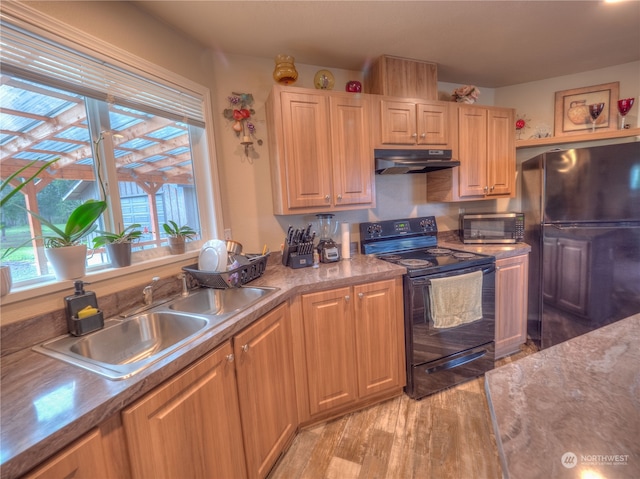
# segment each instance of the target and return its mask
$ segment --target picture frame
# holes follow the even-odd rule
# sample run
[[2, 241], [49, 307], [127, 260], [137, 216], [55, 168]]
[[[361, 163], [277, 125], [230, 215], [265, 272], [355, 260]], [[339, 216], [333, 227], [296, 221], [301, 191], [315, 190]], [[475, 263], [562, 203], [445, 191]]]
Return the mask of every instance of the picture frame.
[[589, 105], [595, 103], [605, 103], [604, 109], [596, 121], [595, 130], [599, 132], [617, 130], [617, 113], [616, 106], [619, 95], [619, 82], [609, 83], [555, 92], [554, 136], [567, 136], [591, 133], [593, 125], [589, 111]]

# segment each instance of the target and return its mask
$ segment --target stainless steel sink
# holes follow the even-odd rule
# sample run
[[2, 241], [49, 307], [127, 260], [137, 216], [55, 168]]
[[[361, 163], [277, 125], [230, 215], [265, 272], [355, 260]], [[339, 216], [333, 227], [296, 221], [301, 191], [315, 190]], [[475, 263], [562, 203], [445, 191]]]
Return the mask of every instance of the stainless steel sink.
[[138, 315], [126, 320], [110, 320], [105, 323], [105, 328], [82, 337], [67, 336], [56, 338], [33, 348], [35, 350], [64, 361], [84, 368], [112, 379], [124, 379], [140, 371], [161, 359], [204, 333], [212, 321], [207, 317], [181, 313], [174, 311], [156, 311]]
[[241, 288], [221, 289], [202, 288], [193, 292], [187, 297], [178, 299], [174, 301], [168, 306], [171, 310], [201, 314], [212, 315], [230, 315], [245, 309], [263, 298], [267, 295], [273, 293], [278, 288], [248, 287], [239, 287]]
[[267, 295], [277, 291], [277, 288], [256, 287], [243, 287], [224, 290], [204, 288], [193, 291], [189, 296], [170, 301], [145, 312], [122, 319], [113, 319], [106, 321], [104, 329], [79, 337], [67, 335], [56, 338], [34, 347], [33, 350], [94, 372], [110, 379], [125, 379], [141, 371], [206, 333], [210, 329], [226, 321], [236, 314], [252, 305]]

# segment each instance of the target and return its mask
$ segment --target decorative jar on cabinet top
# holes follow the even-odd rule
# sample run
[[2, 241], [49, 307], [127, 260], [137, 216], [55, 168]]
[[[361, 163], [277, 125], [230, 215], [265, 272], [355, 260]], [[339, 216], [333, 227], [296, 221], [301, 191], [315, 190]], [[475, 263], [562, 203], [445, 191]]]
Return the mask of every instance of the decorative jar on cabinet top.
[[275, 57], [276, 66], [273, 75], [274, 80], [279, 84], [288, 85], [295, 83], [298, 77], [298, 73], [295, 67], [294, 62], [295, 60], [293, 56], [281, 54]]

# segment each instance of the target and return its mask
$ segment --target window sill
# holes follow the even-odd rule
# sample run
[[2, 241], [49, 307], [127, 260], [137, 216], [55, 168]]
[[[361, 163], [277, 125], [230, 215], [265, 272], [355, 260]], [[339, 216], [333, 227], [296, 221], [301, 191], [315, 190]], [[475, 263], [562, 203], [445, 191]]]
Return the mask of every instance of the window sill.
[[[82, 280], [91, 285], [90, 290], [96, 292], [99, 302], [101, 296], [114, 293], [151, 280], [153, 276], [165, 277], [180, 273], [182, 267], [190, 265], [197, 261], [199, 253], [199, 245], [194, 244], [190, 250], [183, 254], [166, 256], [133, 263], [131, 266], [120, 268], [110, 268], [88, 273]], [[57, 310], [62, 309], [64, 297], [73, 294], [73, 280], [58, 281], [54, 280], [49, 282], [21, 287], [13, 287], [10, 293], [2, 298], [2, 318], [0, 324], [4, 325]]]

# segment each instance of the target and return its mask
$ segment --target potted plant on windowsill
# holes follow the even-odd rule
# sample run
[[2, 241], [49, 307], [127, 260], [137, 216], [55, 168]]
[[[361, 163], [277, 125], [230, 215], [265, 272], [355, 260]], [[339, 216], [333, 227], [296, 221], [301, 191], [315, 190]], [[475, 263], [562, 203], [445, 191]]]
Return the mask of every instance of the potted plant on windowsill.
[[164, 230], [169, 236], [169, 246], [171, 254], [180, 254], [184, 253], [186, 248], [185, 244], [186, 240], [191, 238], [197, 235], [197, 232], [187, 225], [180, 226], [175, 222], [170, 220], [162, 225]]
[[99, 235], [93, 239], [94, 250], [105, 246], [112, 267], [125, 267], [131, 265], [131, 255], [132, 243], [139, 240], [142, 234], [141, 225], [136, 223], [129, 226], [119, 233], [114, 233], [103, 231], [98, 231]]
[[42, 224], [52, 231], [43, 235], [46, 256], [53, 268], [56, 279], [61, 280], [77, 279], [83, 277], [86, 273], [86, 262], [87, 244], [80, 241], [97, 228], [96, 223], [102, 213], [107, 209], [106, 201], [90, 199], [80, 205], [72, 211], [63, 229], [59, 228], [37, 213], [28, 210], [30, 214], [38, 219]]
[[[26, 171], [30, 168], [35, 166], [40, 160], [36, 160], [32, 161], [9, 176], [0, 182], [0, 195], [4, 192], [6, 194], [0, 197], [0, 211], [4, 207], [6, 203], [24, 187], [29, 183], [35, 180], [40, 173], [59, 160], [61, 158], [56, 158], [46, 162], [37, 171], [17, 185], [11, 190], [7, 192], [6, 188], [11, 187], [11, 182], [20, 177]], [[0, 258], [0, 296], [4, 296], [10, 292], [12, 285], [12, 279], [10, 267], [4, 264], [5, 259], [24, 245], [32, 240], [30, 240], [20, 245], [14, 247], [10, 247], [5, 250]]]

